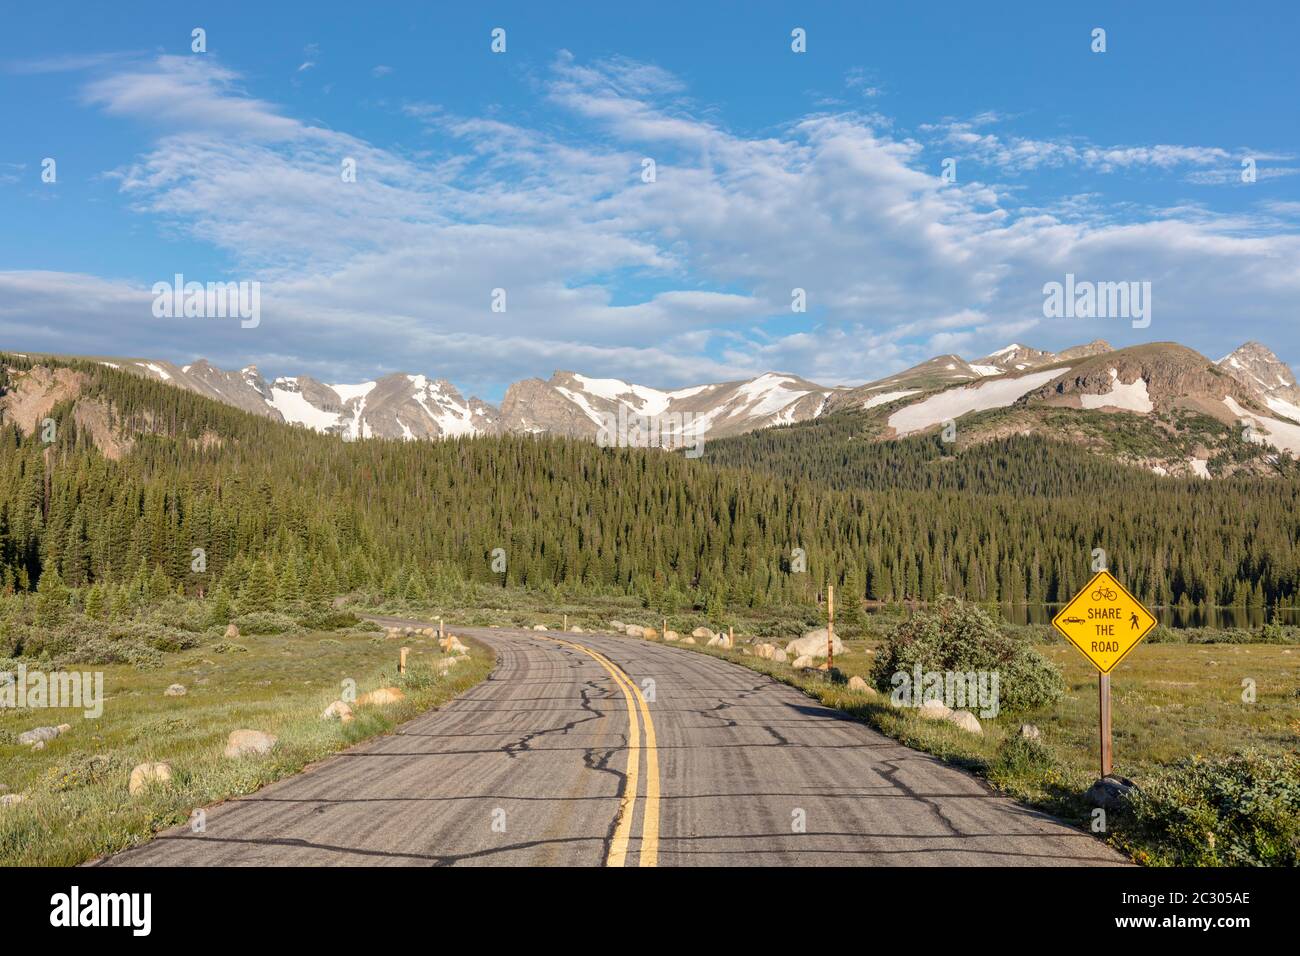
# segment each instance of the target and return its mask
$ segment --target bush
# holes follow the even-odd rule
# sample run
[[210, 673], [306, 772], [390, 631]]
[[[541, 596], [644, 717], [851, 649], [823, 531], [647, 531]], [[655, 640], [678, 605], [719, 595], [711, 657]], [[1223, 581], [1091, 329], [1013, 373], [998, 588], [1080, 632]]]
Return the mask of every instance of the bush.
[[1131, 825], [1121, 830], [1121, 840], [1141, 861], [1179, 866], [1295, 866], [1300, 864], [1300, 754], [1266, 755], [1250, 750], [1224, 758], [1190, 758], [1168, 769], [1130, 798]]
[[361, 621], [354, 612], [329, 609], [312, 609], [298, 616], [298, 622], [302, 627], [312, 630], [336, 630], [357, 626]]
[[1017, 778], [1041, 779], [1059, 767], [1059, 761], [1051, 748], [1039, 741], [1016, 735], [1007, 738], [999, 748], [990, 770], [990, 776], [994, 779], [1006, 779]]
[[286, 615], [269, 612], [259, 611], [242, 615], [233, 621], [242, 634], [267, 635], [275, 635], [299, 629], [299, 625], [293, 618]]
[[1027, 639], [1008, 633], [980, 607], [951, 597], [941, 597], [932, 609], [920, 611], [890, 632], [877, 652], [871, 676], [878, 690], [884, 693], [893, 692], [892, 676], [899, 671], [911, 673], [918, 664], [923, 672], [998, 672], [999, 704], [1003, 710], [1020, 711], [1051, 704], [1060, 699], [1064, 692], [1064, 681], [1056, 668], [1033, 648]]

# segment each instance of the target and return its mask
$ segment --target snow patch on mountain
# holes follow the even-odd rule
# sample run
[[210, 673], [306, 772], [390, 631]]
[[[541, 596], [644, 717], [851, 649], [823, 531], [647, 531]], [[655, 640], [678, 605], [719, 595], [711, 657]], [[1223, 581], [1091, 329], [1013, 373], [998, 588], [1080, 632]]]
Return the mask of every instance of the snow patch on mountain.
[[899, 436], [914, 433], [973, 412], [1008, 406], [1027, 393], [1068, 371], [1059, 369], [1033, 373], [1017, 377], [988, 381], [970, 386], [951, 388], [893, 413], [887, 422]]
[[1150, 398], [1145, 379], [1139, 377], [1132, 383], [1119, 382], [1118, 371], [1110, 368], [1111, 388], [1110, 392], [1099, 394], [1084, 393], [1080, 395], [1080, 402], [1084, 409], [1114, 408], [1142, 413], [1150, 413], [1155, 407]]

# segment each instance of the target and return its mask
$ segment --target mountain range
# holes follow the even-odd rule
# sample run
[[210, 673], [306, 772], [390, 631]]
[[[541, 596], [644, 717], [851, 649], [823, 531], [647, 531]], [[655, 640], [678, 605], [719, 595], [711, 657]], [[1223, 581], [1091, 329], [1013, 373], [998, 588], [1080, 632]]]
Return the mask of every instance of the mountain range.
[[[1131, 447], [1122, 457], [1161, 473], [1208, 475], [1210, 460], [1223, 455], [1237, 433], [1267, 450], [1300, 453], [1300, 389], [1290, 368], [1262, 343], [1248, 342], [1216, 362], [1175, 342], [1154, 343], [1117, 350], [1099, 340], [1054, 353], [1014, 343], [971, 362], [952, 354], [938, 356], [902, 372], [855, 387], [819, 385], [795, 375], [771, 372], [746, 380], [705, 384], [668, 390], [568, 371], [512, 383], [499, 407], [460, 393], [447, 379], [397, 372], [357, 384], [327, 384], [305, 375], [265, 379], [254, 365], [228, 372], [202, 359], [182, 367], [161, 359], [96, 358], [101, 364], [161, 381], [271, 419], [354, 440], [366, 438], [425, 439], [509, 433], [549, 434], [594, 439], [617, 416], [676, 417], [687, 436], [715, 439], [852, 412], [865, 417], [864, 437], [886, 440], [939, 430], [951, 422], [963, 443], [1036, 432], [1087, 444], [1098, 430], [1094, 418], [1061, 416], [1062, 412], [1120, 413], [1145, 419], [1152, 455]], [[14, 412], [20, 402], [30, 411], [32, 396], [19, 388], [0, 400], [0, 412]]]

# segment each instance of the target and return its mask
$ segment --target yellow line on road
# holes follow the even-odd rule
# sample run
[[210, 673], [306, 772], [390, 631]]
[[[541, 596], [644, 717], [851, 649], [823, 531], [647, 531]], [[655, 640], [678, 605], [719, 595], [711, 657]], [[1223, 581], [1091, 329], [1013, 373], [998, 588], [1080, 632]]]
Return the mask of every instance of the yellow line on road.
[[655, 728], [644, 695], [629, 675], [605, 656], [583, 645], [556, 638], [547, 638], [585, 653], [604, 667], [624, 694], [629, 716], [629, 749], [625, 786], [615, 827], [615, 831], [606, 860], [606, 866], [624, 866], [632, 829], [639, 779], [641, 737], [638, 710], [644, 720], [647, 771], [645, 808], [643, 812], [641, 847], [638, 866], [657, 866], [659, 823], [660, 781]]

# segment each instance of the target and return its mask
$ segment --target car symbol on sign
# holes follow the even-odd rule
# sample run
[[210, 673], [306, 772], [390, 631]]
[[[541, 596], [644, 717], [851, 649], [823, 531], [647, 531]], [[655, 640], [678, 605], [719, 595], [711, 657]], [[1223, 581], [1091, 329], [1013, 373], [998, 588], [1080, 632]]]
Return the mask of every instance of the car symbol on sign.
[[1063, 618], [1063, 623], [1070, 624], [1081, 624], [1086, 623], [1082, 618], [1074, 617]]

